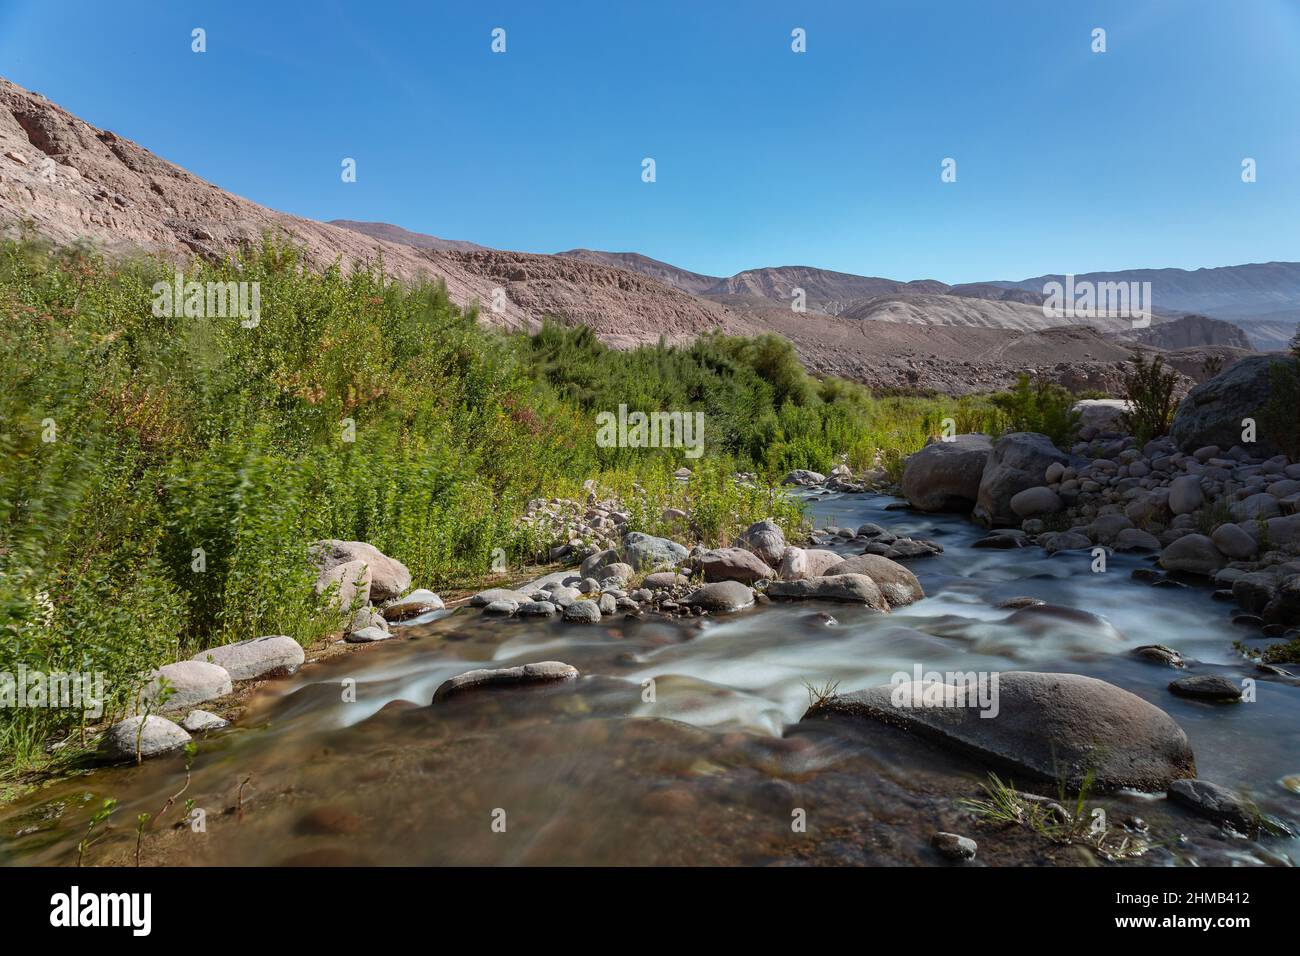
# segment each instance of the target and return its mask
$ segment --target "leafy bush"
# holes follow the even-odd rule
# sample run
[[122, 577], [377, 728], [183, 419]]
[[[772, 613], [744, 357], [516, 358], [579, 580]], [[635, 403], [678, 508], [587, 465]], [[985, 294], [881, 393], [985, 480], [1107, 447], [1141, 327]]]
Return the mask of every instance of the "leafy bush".
[[1069, 447], [1078, 428], [1079, 414], [1071, 410], [1077, 399], [1069, 390], [1040, 376], [1032, 379], [1026, 374], [1021, 374], [1015, 386], [1008, 392], [993, 396], [991, 402], [1006, 416], [1007, 428], [1011, 431], [1034, 432], [1045, 435], [1058, 447]]
[[1179, 378], [1176, 372], [1164, 369], [1162, 356], [1157, 355], [1149, 363], [1142, 353], [1134, 353], [1130, 359], [1131, 369], [1124, 374], [1125, 397], [1131, 404], [1130, 410], [1122, 416], [1123, 425], [1142, 444], [1154, 438], [1167, 434], [1172, 423], [1176, 405], [1173, 394]]

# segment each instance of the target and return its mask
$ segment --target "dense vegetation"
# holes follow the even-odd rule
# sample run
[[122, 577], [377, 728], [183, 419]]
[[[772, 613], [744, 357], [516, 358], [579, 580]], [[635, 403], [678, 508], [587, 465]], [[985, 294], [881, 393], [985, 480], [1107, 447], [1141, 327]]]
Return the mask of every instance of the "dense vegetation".
[[[635, 527], [656, 532], [664, 504], [688, 504], [709, 540], [726, 540], [747, 523], [771, 515], [792, 528], [799, 510], [767, 488], [739, 486], [728, 477], [739, 468], [773, 478], [796, 466], [826, 471], [844, 456], [857, 468], [879, 461], [890, 469], [953, 418], [957, 431], [1000, 429], [1001, 413], [982, 400], [873, 398], [857, 385], [806, 376], [789, 345], [779, 338], [708, 337], [689, 347], [611, 351], [584, 330], [548, 325], [535, 337], [487, 332], [434, 286], [404, 287], [384, 280], [380, 271], [305, 270], [293, 248], [269, 240], [234, 264], [190, 266], [186, 281], [259, 283], [261, 320], [155, 315], [154, 283], [174, 280], [174, 266], [151, 258], [111, 265], [86, 249], [51, 249], [27, 240], [0, 243], [0, 298], [7, 320], [0, 328], [0, 673], [27, 669], [108, 674], [112, 709], [123, 708], [148, 669], [215, 643], [280, 632], [309, 644], [333, 628], [313, 592], [307, 545], [325, 537], [366, 540], [409, 565], [416, 585], [440, 588], [479, 580], [502, 552], [515, 563], [536, 557], [544, 543], [514, 523], [530, 496], [577, 495], [584, 479], [628, 500]], [[705, 412], [705, 453], [687, 490], [671, 477], [684, 451], [597, 447], [592, 415], [622, 404], [634, 408]], [[0, 712], [0, 755], [19, 766], [39, 758], [44, 741], [80, 718], [55, 709]]]

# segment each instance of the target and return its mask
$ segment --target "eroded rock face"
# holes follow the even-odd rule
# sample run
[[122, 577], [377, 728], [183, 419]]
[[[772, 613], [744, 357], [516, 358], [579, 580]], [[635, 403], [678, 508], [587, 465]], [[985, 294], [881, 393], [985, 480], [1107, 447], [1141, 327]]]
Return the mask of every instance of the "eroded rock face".
[[1011, 507], [1011, 499], [1024, 490], [1042, 485], [1047, 467], [1054, 463], [1066, 463], [1069, 459], [1068, 455], [1056, 448], [1045, 435], [1027, 432], [1016, 432], [1004, 436], [997, 441], [990, 453], [979, 484], [974, 516], [988, 527], [1018, 525], [1021, 519]]
[[838, 574], [786, 582], [781, 581], [773, 582], [768, 588], [766, 593], [773, 598], [792, 600], [814, 599], [863, 604], [881, 611], [889, 611], [889, 605], [881, 590], [871, 578], [864, 574], [856, 573]]
[[[1195, 761], [1185, 733], [1168, 714], [1144, 700], [1107, 682], [1079, 675], [1027, 672], [1000, 673], [996, 698], [996, 717], [981, 717], [990, 710], [975, 700], [961, 700], [954, 685], [927, 685], [908, 681], [829, 698], [811, 707], [802, 720], [846, 719], [868, 729], [876, 721], [939, 741], [980, 761], [1012, 768], [1048, 781], [1063, 777], [1070, 787], [1079, 787], [1090, 770], [1097, 786], [1107, 789], [1128, 787], [1149, 791], [1166, 790], [1172, 781], [1195, 776]], [[931, 692], [944, 706], [907, 706], [908, 701], [923, 702], [928, 686], [942, 688]]]
[[979, 433], [955, 436], [951, 441], [933, 441], [907, 459], [901, 482], [903, 494], [914, 508], [925, 511], [965, 511], [972, 508], [977, 498], [982, 476], [992, 449], [990, 437]]
[[580, 674], [576, 667], [559, 661], [545, 661], [506, 668], [476, 669], [456, 676], [442, 683], [434, 694], [433, 703], [437, 704], [458, 695], [474, 691], [547, 684], [576, 680]]
[[[1270, 391], [1270, 369], [1273, 364], [1293, 360], [1265, 355], [1247, 357], [1237, 362], [1215, 377], [1192, 388], [1177, 408], [1170, 434], [1180, 449], [1188, 453], [1205, 446], [1218, 445], [1225, 449], [1241, 443], [1243, 418], [1252, 418], [1261, 422]], [[1279, 450], [1263, 429], [1259, 429], [1252, 453], [1267, 456]]]

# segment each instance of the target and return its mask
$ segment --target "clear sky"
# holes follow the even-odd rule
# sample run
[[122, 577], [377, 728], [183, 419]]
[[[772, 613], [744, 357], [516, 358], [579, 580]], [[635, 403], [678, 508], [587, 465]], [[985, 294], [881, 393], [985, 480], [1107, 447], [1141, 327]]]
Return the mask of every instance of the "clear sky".
[[[901, 279], [1019, 279], [1044, 273], [1169, 266], [1188, 268], [1300, 258], [1300, 0], [1108, 0], [775, 2], [722, 0], [452, 2], [364, 0], [0, 0], [0, 74], [224, 187], [265, 205], [305, 216], [389, 221], [417, 231], [510, 249], [550, 252], [576, 247], [638, 251], [696, 271], [726, 275], [750, 267], [801, 264]], [[357, 159], [357, 182], [341, 182], [342, 158]], [[941, 161], [957, 160], [957, 182], [940, 182]], [[190, 51], [194, 27], [206, 29], [207, 53]], [[506, 53], [491, 52], [491, 31], [506, 29]], [[790, 50], [795, 27], [806, 29], [807, 53]], [[644, 157], [655, 158], [657, 182], [641, 182]], [[1106, 29], [1106, 53], [1090, 50], [1095, 27]], [[1241, 162], [1257, 162], [1257, 182], [1242, 183]]]

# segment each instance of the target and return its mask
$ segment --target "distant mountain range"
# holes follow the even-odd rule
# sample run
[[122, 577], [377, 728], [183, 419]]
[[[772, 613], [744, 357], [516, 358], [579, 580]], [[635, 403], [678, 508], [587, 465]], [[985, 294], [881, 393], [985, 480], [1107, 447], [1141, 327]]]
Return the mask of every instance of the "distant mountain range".
[[[1227, 359], [1255, 348], [1284, 347], [1300, 317], [1300, 263], [1273, 263], [1198, 270], [1136, 270], [1079, 277], [1152, 283], [1156, 313], [1150, 331], [1118, 319], [1065, 319], [1043, 313], [1043, 285], [1054, 277], [950, 285], [931, 279], [904, 281], [798, 266], [755, 268], [727, 277], [698, 274], [637, 253], [577, 249], [553, 255], [514, 252], [420, 234], [391, 224], [342, 220], [326, 223], [282, 213], [233, 195], [109, 131], [96, 128], [44, 98], [0, 77], [0, 225], [64, 243], [89, 240], [109, 254], [150, 249], [178, 259], [230, 257], [274, 233], [290, 238], [313, 265], [375, 266], [379, 261], [395, 279], [443, 281], [454, 301], [479, 308], [480, 321], [510, 329], [536, 329], [545, 318], [588, 325], [603, 341], [620, 348], [660, 340], [683, 343], [712, 330], [749, 335], [772, 331], [788, 338], [811, 370], [856, 379], [874, 387], [963, 393], [1004, 387], [1024, 371], [1038, 371], [1077, 388], [1114, 388], [1119, 364], [1135, 349], [1164, 352], [1175, 366], [1194, 379], [1207, 351]], [[803, 290], [803, 311], [794, 308], [796, 290]], [[1197, 319], [1178, 319], [1185, 310], [1203, 314]]]

